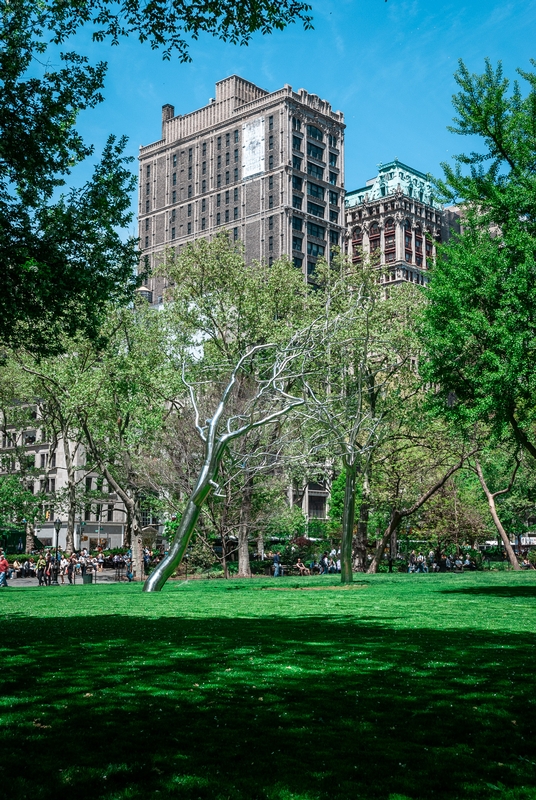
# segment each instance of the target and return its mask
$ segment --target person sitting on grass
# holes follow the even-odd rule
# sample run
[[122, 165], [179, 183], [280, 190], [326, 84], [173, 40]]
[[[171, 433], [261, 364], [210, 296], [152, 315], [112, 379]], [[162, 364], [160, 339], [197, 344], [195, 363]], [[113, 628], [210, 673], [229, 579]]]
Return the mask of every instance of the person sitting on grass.
[[295, 566], [299, 571], [301, 576], [302, 575], [310, 575], [310, 569], [308, 569], [302, 561], [301, 558], [298, 558]]

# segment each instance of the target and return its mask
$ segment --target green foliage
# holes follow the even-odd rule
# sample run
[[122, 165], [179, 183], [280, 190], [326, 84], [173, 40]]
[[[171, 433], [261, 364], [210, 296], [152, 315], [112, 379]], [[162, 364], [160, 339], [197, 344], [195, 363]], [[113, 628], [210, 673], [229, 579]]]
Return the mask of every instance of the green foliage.
[[[334, 529], [341, 529], [344, 506], [346, 475], [346, 470], [342, 469], [338, 475], [332, 482], [329, 502], [328, 515]], [[362, 486], [358, 481], [356, 493], [355, 522], [359, 517], [359, 511], [362, 494]]]
[[167, 60], [175, 53], [181, 61], [190, 61], [189, 48], [190, 41], [205, 33], [235, 44], [248, 45], [254, 33], [268, 34], [275, 30], [280, 30], [299, 19], [307, 30], [311, 27], [310, 5], [299, 0], [280, 0], [276, 3], [266, 0], [255, 0], [251, 2], [224, 0], [201, 4], [194, 2], [174, 2], [162, 5], [136, 0], [122, 0], [118, 3], [108, 0], [69, 0], [60, 5], [49, 1], [36, 7], [39, 22], [53, 33], [55, 43], [62, 43], [85, 26], [91, 29], [93, 40], [99, 42], [109, 39], [112, 44], [118, 44], [120, 38], [134, 35], [141, 42], [149, 42], [152, 49], [163, 49], [163, 55]]
[[[3, 526], [10, 522], [21, 521], [26, 518], [32, 520], [37, 519], [40, 515], [40, 505], [43, 499], [41, 496], [33, 494], [26, 486], [23, 478], [18, 475], [4, 475], [0, 477], [0, 525]], [[21, 534], [24, 542], [25, 540], [25, 534]]]
[[453, 132], [480, 137], [482, 152], [456, 156], [454, 167], [443, 165], [446, 179], [438, 184], [444, 198], [463, 204], [463, 232], [443, 247], [432, 273], [428, 304], [424, 312], [422, 340], [427, 356], [423, 369], [426, 378], [438, 387], [436, 401], [442, 413], [466, 424], [477, 419], [489, 421], [498, 433], [507, 425], [512, 429], [519, 443], [536, 457], [536, 446], [532, 439], [532, 427], [535, 417], [534, 389], [536, 382], [535, 360], [536, 322], [536, 194], [534, 110], [536, 106], [536, 74], [519, 71], [529, 88], [524, 97], [516, 81], [511, 90], [500, 65], [494, 70], [488, 61], [483, 75], [471, 75], [461, 61], [456, 77], [460, 90], [453, 100], [458, 115]]

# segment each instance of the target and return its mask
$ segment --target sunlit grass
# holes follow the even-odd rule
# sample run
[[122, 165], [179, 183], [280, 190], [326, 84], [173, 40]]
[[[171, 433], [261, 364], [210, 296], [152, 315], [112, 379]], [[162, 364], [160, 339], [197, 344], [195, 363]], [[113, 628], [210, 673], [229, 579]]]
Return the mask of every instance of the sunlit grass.
[[0, 597], [2, 647], [1, 740], [3, 773], [8, 772], [10, 798], [150, 798], [155, 797], [288, 800], [323, 800], [329, 798], [499, 798], [519, 800], [536, 797], [536, 726], [535, 627], [536, 573], [365, 576], [349, 588], [340, 588], [336, 578], [284, 579], [174, 583], [158, 595], [146, 595], [135, 585], [60, 587], [3, 590]]

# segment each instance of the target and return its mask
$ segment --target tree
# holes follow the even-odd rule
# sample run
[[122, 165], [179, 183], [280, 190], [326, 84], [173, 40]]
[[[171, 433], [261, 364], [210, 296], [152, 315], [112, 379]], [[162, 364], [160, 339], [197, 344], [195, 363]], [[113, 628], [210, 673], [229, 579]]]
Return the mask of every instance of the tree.
[[[412, 286], [394, 288], [386, 293], [379, 280], [381, 274], [374, 264], [351, 265], [345, 258], [335, 257], [330, 265], [321, 264], [317, 267], [315, 300], [318, 305], [317, 321], [312, 326], [312, 335], [315, 339], [314, 367], [308, 369], [312, 377], [307, 379], [305, 387], [306, 405], [303, 412], [305, 422], [310, 429], [311, 449], [341, 461], [345, 476], [345, 490], [342, 517], [341, 582], [352, 582], [354, 548], [356, 552], [356, 566], [361, 572], [366, 569], [367, 522], [370, 504], [370, 472], [373, 456], [389, 430], [388, 422], [395, 414], [403, 414], [404, 406], [420, 385], [414, 367], [417, 357], [412, 320], [420, 297]], [[361, 493], [359, 534], [354, 544], [355, 503], [359, 479]]]
[[534, 394], [536, 382], [536, 169], [536, 133], [534, 127], [536, 100], [536, 74], [519, 70], [519, 74], [529, 85], [525, 97], [516, 81], [511, 91], [500, 65], [494, 70], [488, 61], [483, 75], [471, 75], [461, 61], [455, 77], [460, 89], [453, 102], [458, 116], [452, 129], [455, 133], [480, 137], [482, 152], [456, 156], [454, 167], [444, 164], [445, 180], [438, 183], [444, 199], [462, 204], [464, 230], [440, 249], [440, 256], [432, 269], [428, 303], [423, 314], [422, 341], [426, 356], [421, 367], [425, 378], [438, 387], [434, 400], [441, 413], [464, 423], [484, 419], [500, 437], [506, 427], [511, 429], [518, 443], [536, 459], [536, 406]]
[[[253, 348], [270, 343], [276, 347], [285, 347], [294, 331], [298, 331], [308, 318], [309, 293], [302, 276], [288, 259], [277, 260], [271, 267], [260, 263], [245, 264], [242, 244], [231, 242], [227, 234], [221, 234], [210, 242], [202, 239], [185, 248], [178, 258], [169, 252], [159, 270], [169, 283], [168, 297], [170, 301], [165, 313], [172, 336], [181, 335], [192, 350], [202, 351], [202, 358], [196, 367], [205, 370], [216, 393], [213, 398], [215, 406], [221, 396], [221, 383], [226, 381], [243, 355]], [[279, 424], [257, 427], [232, 440], [232, 447], [225, 447], [225, 462], [232, 456], [233, 465], [227, 471], [234, 475], [229, 501], [221, 500], [210, 510], [226, 512], [226, 526], [230, 523], [231, 506], [238, 507], [235, 526], [238, 532], [239, 575], [250, 575], [248, 543], [254, 500], [255, 483], [259, 473], [276, 469], [281, 443], [281, 429]], [[237, 390], [233, 399], [233, 413], [239, 415], [241, 402], [247, 412], [256, 379], [255, 372], [264, 361], [271, 363], [273, 356], [272, 349], [260, 349], [256, 360], [252, 360], [236, 376]], [[205, 400], [211, 390], [204, 388]]]
[[[217, 481], [220, 463], [224, 453], [230, 443], [255, 429], [275, 421], [303, 403], [303, 397], [291, 395], [286, 389], [294, 374], [301, 377], [300, 365], [305, 355], [303, 337], [293, 335], [286, 347], [281, 348], [272, 343], [258, 345], [246, 351], [237, 361], [222, 392], [221, 399], [209, 418], [202, 425], [200, 411], [194, 385], [188, 382], [191, 402], [195, 412], [195, 425], [203, 446], [204, 459], [194, 488], [188, 500], [168, 555], [158, 565], [145, 582], [144, 591], [150, 592], [159, 591], [180, 563], [194, 530], [203, 504], [211, 491], [218, 491], [220, 487]], [[253, 386], [245, 406], [241, 404], [239, 414], [232, 414], [233, 393], [238, 389], [244, 390], [239, 385], [239, 376], [257, 355], [267, 356], [270, 352], [274, 354], [273, 359], [257, 367], [256, 374], [252, 379]], [[185, 359], [183, 371], [186, 380], [187, 363]]]

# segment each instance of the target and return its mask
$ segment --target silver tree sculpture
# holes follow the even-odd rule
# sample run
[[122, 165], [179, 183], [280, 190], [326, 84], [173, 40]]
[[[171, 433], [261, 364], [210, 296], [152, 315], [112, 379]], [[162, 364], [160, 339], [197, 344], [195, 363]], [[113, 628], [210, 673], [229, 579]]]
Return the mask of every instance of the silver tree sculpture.
[[[281, 417], [304, 402], [303, 397], [291, 394], [288, 390], [302, 375], [306, 349], [302, 336], [296, 335], [281, 352], [275, 344], [258, 345], [252, 348], [241, 357], [234, 368], [213, 415], [201, 426], [199, 406], [193, 385], [187, 382], [183, 372], [183, 380], [188, 388], [191, 402], [195, 415], [195, 427], [204, 447], [204, 459], [194, 488], [188, 499], [170, 550], [146, 580], [143, 590], [147, 592], [160, 591], [168, 579], [179, 566], [194, 531], [202, 507], [210, 492], [218, 492], [218, 470], [225, 450], [231, 441], [254, 429], [267, 424]], [[273, 350], [275, 356], [267, 378], [255, 378], [255, 389], [245, 409], [238, 415], [226, 416], [239, 374], [247, 363], [259, 352]]]

